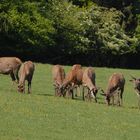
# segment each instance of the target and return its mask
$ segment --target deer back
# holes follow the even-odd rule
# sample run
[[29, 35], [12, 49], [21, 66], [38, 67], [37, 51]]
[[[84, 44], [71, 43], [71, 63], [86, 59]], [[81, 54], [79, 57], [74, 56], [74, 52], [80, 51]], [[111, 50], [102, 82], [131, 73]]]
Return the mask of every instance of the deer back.
[[18, 70], [22, 63], [20, 59], [16, 57], [1, 57], [0, 60], [0, 73], [7, 73], [7, 74], [11, 72], [12, 71]]
[[89, 67], [86, 69], [85, 70], [83, 74], [83, 78], [82, 81], [85, 86], [87, 86], [91, 91], [94, 87], [95, 89], [95, 72], [93, 68]]
[[120, 90], [120, 89], [124, 88], [125, 80], [123, 74], [119, 73], [114, 73], [109, 79], [109, 80], [106, 92], [107, 96], [109, 94], [114, 94], [112, 93], [118, 89]]
[[54, 82], [60, 85], [63, 83], [65, 76], [65, 72], [62, 66], [58, 65], [54, 65], [56, 66], [53, 66], [52, 70], [52, 74], [53, 80]]

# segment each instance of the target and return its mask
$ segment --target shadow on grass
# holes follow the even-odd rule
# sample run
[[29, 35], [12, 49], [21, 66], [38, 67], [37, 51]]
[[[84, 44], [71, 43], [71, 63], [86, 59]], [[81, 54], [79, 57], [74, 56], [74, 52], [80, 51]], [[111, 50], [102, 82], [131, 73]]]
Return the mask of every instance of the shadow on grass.
[[130, 109], [135, 109], [140, 110], [139, 108], [135, 106], [127, 107]]
[[106, 105], [106, 103], [101, 101], [99, 101], [98, 104], [102, 104]]
[[[71, 96], [61, 97], [50, 94], [37, 94], [35, 95], [44, 96], [49, 96], [59, 98], [63, 98], [67, 100], [76, 100], [76, 101], [85, 102], [89, 102], [93, 103], [91, 102], [95, 103], [95, 101], [94, 100], [90, 101], [87, 100], [83, 101], [82, 97], [81, 96], [75, 97], [74, 98], [75, 99], [72, 99], [72, 97]], [[97, 104], [107, 105], [106, 104], [104, 101], [101, 100], [104, 98], [98, 97], [97, 98]], [[138, 109], [138, 107], [133, 107], [135, 106], [131, 107], [127, 107], [130, 109]], [[114, 105], [115, 108], [115, 106], [120, 107], [120, 106], [116, 105]], [[112, 103], [110, 106], [113, 106]], [[121, 106], [121, 107], [125, 107], [123, 106]], [[98, 101], [99, 100], [101, 101]]]
[[84, 102], [82, 98], [80, 97], [73, 97], [75, 98], [71, 100], [81, 101]]
[[[91, 101], [85, 98], [85, 100], [82, 100], [84, 99], [80, 96], [76, 97], [74, 97], [74, 100], [85, 102], [89, 102], [93, 103], [91, 102], [95, 103], [94, 99], [91, 99]], [[98, 105], [98, 103], [101, 104], [106, 104], [100, 101], [98, 101], [99, 100], [103, 98], [97, 97], [97, 103]]]
[[49, 94], [37, 94], [35, 95], [44, 96], [53, 96], [55, 95]]

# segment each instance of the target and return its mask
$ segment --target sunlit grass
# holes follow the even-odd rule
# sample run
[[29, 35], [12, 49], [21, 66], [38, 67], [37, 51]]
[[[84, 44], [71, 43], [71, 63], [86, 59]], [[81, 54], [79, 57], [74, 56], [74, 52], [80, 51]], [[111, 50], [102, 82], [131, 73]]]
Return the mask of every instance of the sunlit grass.
[[[83, 140], [123, 140], [138, 140], [140, 137], [140, 112], [137, 107], [137, 98], [132, 87], [131, 83], [129, 82], [130, 74], [136, 76], [140, 76], [139, 70], [133, 70], [101, 68], [95, 68], [97, 78], [96, 81], [97, 85], [105, 89], [108, 81], [109, 76], [114, 72], [122, 72], [126, 78], [126, 82], [124, 94], [124, 102], [123, 107], [108, 107], [104, 102], [104, 98], [98, 93], [98, 103], [83, 102], [81, 97], [74, 100], [54, 97], [54, 92], [52, 84], [51, 71], [52, 65], [44, 64], [36, 64], [35, 74], [33, 78], [32, 87], [32, 94], [20, 94], [16, 91], [16, 87], [12, 86], [11, 80], [9, 76], [0, 75], [0, 136], [0, 140], [53, 140], [78, 140], [76, 139]], [[72, 67], [68, 66], [64, 66], [65, 70], [67, 71]]]

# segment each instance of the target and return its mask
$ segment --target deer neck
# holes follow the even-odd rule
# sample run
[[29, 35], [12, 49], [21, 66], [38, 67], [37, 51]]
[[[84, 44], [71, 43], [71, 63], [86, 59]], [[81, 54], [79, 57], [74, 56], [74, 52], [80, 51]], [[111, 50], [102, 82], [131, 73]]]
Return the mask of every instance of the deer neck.
[[25, 68], [23, 68], [23, 70], [20, 75], [19, 84], [20, 85], [25, 85], [25, 82], [26, 78], [25, 80], [26, 76]]

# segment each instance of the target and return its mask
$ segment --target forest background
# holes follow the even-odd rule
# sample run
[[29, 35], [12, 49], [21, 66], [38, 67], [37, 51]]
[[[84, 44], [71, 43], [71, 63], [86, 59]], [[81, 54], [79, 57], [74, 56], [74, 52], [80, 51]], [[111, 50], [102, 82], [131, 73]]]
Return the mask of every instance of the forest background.
[[79, 63], [83, 65], [103, 66], [112, 67], [135, 68], [140, 68], [140, 0], [1, 0], [0, 3], [0, 56], [15, 56], [19, 57], [23, 60], [32, 59], [30, 60], [41, 62], [54, 64], [58, 63], [67, 65], [71, 65], [75, 63]]

